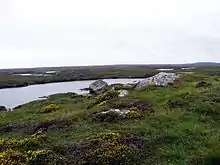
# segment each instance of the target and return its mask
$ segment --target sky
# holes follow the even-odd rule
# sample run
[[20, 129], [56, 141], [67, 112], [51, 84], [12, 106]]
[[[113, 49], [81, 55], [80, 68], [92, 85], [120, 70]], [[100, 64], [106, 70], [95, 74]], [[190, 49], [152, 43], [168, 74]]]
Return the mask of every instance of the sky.
[[30, 67], [63, 66], [98, 65], [121, 64], [154, 64], [203, 62], [207, 61], [212, 62], [220, 62], [220, 12], [219, 8], [220, 4], [220, 0], [115, 0], [0, 0], [0, 68], [19, 68]]

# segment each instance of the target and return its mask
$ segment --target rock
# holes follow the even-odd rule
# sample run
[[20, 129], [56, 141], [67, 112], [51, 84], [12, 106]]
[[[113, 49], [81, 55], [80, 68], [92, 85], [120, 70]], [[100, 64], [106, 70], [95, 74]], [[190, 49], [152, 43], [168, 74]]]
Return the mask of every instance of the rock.
[[108, 85], [105, 81], [101, 80], [98, 80], [96, 81], [91, 84], [90, 84], [89, 88], [91, 93], [94, 93], [98, 95], [101, 94], [107, 90]]
[[126, 90], [121, 90], [117, 91], [119, 92], [119, 97], [123, 97], [127, 95], [128, 95], [129, 92]]
[[126, 116], [126, 114], [130, 112], [130, 110], [122, 109], [123, 110], [117, 109], [109, 109], [111, 110], [101, 112], [98, 114], [106, 114], [114, 112], [118, 114], [120, 116], [118, 117], [125, 118]]
[[166, 86], [170, 84], [174, 84], [174, 83], [178, 78], [179, 80], [180, 75], [174, 73], [170, 73], [160, 72], [160, 73], [153, 76], [145, 79], [139, 82], [139, 83], [136, 88], [137, 89], [138, 89], [151, 85], [162, 86]]
[[7, 111], [7, 108], [4, 106], [0, 106], [0, 111]]

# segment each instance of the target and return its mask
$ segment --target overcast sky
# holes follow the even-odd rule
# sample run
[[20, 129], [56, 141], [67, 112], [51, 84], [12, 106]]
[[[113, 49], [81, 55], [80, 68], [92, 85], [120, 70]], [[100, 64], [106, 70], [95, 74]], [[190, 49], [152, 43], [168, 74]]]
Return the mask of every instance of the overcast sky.
[[46, 66], [59, 66], [90, 65], [113, 64], [138, 64], [161, 63], [183, 63], [205, 61], [220, 62], [220, 0], [0, 0], [0, 68], [8, 68]]

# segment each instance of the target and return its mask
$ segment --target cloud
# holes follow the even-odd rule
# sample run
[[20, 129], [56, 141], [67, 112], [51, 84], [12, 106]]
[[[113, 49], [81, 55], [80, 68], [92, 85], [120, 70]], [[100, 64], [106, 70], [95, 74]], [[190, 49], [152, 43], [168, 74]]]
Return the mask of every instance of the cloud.
[[114, 0], [110, 1], [100, 0], [83, 0], [79, 1], [67, 0], [49, 0], [45, 1], [41, 0], [36, 1], [22, 0], [1, 0], [0, 5], [0, 58], [2, 63], [1, 68], [20, 67], [53, 66], [72, 65], [120, 64], [125, 63], [178, 63], [204, 61], [213, 61], [220, 62], [220, 50], [219, 46], [220, 40], [220, 1], [216, 0], [166, 0], [157, 0], [153, 1], [147, 0]]

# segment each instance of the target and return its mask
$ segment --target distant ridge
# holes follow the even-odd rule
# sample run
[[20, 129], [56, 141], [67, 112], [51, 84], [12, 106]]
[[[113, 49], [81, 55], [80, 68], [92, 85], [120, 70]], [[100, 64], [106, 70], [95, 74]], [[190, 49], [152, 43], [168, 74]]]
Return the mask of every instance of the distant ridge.
[[10, 71], [16, 71], [20, 72], [25, 71], [40, 71], [38, 72], [45, 71], [49, 71], [53, 70], [56, 71], [72, 69], [86, 69], [103, 68], [110, 68], [114, 67], [119, 68], [123, 68], [142, 67], [159, 68], [165, 68], [174, 67], [178, 68], [183, 67], [220, 67], [220, 63], [212, 62], [196, 62], [198, 63], [194, 63], [176, 64], [124, 64], [106, 65], [97, 65], [79, 66], [62, 66], [46, 67], [42, 67], [24, 68], [16, 68], [4, 69], [0, 69], [0, 72], [5, 71], [5, 72]]
[[192, 65], [199, 66], [220, 66], [220, 63], [210, 62], [197, 62], [199, 63], [195, 63]]

